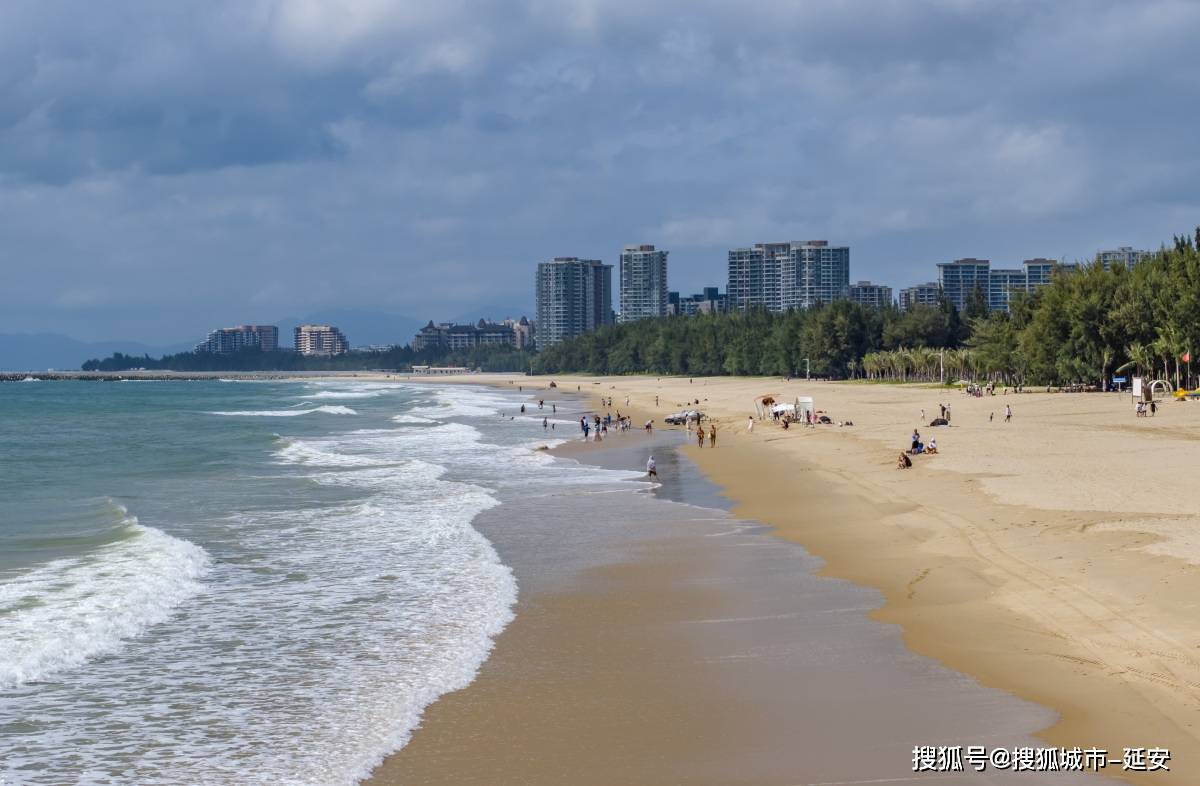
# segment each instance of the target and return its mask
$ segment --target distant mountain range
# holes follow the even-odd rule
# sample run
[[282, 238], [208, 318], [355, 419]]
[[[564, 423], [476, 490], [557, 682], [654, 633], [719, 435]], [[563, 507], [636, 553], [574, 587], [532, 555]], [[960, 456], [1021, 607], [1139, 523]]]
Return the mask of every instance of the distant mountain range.
[[[117, 351], [131, 356], [148, 354], [155, 357], [191, 350], [205, 335], [198, 335], [191, 341], [166, 345], [152, 345], [126, 340], [84, 341], [60, 334], [50, 333], [25, 334], [21, 333], [0, 334], [0, 371], [45, 370], [76, 370], [88, 359], [108, 357]], [[271, 322], [279, 327], [281, 344], [291, 346], [294, 326], [306, 323], [330, 324], [338, 326], [347, 336], [352, 346], [408, 344], [416, 332], [432, 318], [436, 322], [474, 323], [480, 318], [501, 319], [508, 317], [533, 316], [531, 310], [507, 307], [484, 306], [467, 313], [446, 318], [434, 314], [423, 319], [388, 312], [356, 309], [332, 309], [312, 313], [303, 318], [287, 318]]]

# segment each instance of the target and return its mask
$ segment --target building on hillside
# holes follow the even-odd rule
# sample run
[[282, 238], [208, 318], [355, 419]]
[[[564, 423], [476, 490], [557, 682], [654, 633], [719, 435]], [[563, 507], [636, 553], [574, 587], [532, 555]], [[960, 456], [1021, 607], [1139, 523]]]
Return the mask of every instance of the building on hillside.
[[301, 355], [310, 356], [332, 356], [344, 354], [349, 350], [349, 344], [345, 336], [337, 327], [326, 325], [305, 324], [295, 327], [294, 332], [295, 351]]
[[[410, 345], [416, 351], [431, 349], [454, 351], [468, 349], [481, 346], [517, 346], [517, 330], [511, 320], [503, 323], [494, 323], [481, 318], [476, 324], [441, 323], [436, 324], [431, 321], [417, 333]], [[528, 326], [528, 321], [522, 318]]]
[[679, 292], [668, 292], [668, 313], [672, 315], [691, 315], [703, 313], [725, 313], [728, 309], [728, 299], [726, 295], [719, 294], [719, 287], [705, 287], [702, 292], [686, 297], [681, 297]]
[[1116, 249], [1098, 251], [1095, 259], [1102, 265], [1105, 270], [1111, 270], [1115, 265], [1131, 269], [1137, 262], [1152, 256], [1153, 252], [1146, 250], [1136, 250], [1128, 246], [1124, 246]]
[[278, 350], [278, 327], [271, 325], [240, 325], [235, 327], [219, 329], [210, 332], [206, 340], [196, 345], [194, 351], [198, 353], [230, 354], [249, 349], [256, 349], [266, 352]]
[[806, 308], [849, 296], [849, 248], [845, 246], [831, 246], [823, 240], [755, 244], [752, 248], [730, 249], [727, 259], [728, 269], [727, 294], [730, 311], [761, 307], [776, 312], [799, 308]]
[[886, 285], [876, 284], [869, 281], [860, 281], [849, 286], [849, 300], [864, 305], [882, 308], [892, 305], [892, 288]]
[[972, 258], [964, 258], [947, 263], [938, 263], [938, 282], [947, 300], [961, 312], [965, 310], [966, 304], [974, 290], [979, 289], [986, 298], [989, 288], [990, 261]]
[[898, 306], [901, 311], [906, 311], [917, 305], [938, 306], [941, 292], [939, 285], [935, 282], [929, 282], [901, 289], [898, 298]]
[[625, 245], [620, 255], [619, 271], [620, 291], [620, 313], [617, 319], [623, 323], [648, 318], [665, 316], [668, 312], [667, 263], [668, 251], [656, 249], [654, 245]]
[[536, 275], [536, 315], [537, 329], [536, 344], [539, 349], [552, 346], [565, 340], [613, 323], [612, 296], [612, 267], [597, 260], [586, 260], [573, 257], [557, 257], [549, 261], [538, 263]]

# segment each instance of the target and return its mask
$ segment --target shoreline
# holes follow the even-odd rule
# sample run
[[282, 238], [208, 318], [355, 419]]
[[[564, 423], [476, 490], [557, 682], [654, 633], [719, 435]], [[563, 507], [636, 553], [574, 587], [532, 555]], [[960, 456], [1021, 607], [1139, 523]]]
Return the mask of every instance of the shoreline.
[[[687, 784], [700, 785], [871, 782], [911, 777], [912, 745], [921, 743], [1033, 745], [1032, 731], [1050, 721], [1050, 713], [964, 678], [906, 650], [897, 629], [867, 615], [883, 601], [875, 591], [818, 575], [819, 560], [799, 546], [778, 539], [766, 526], [728, 513], [729, 503], [683, 451], [684, 434], [674, 430], [649, 437], [639, 431], [611, 435], [600, 445], [574, 439], [555, 449], [558, 454], [601, 469], [630, 469], [652, 452], [659, 460], [660, 484], [655, 488], [605, 491], [509, 502], [475, 522], [517, 576], [522, 588], [513, 622], [496, 639], [492, 654], [471, 685], [429, 705], [408, 746], [388, 757], [367, 782], [368, 786], [411, 784]], [[948, 785], [991, 782], [994, 773], [937, 774]], [[1064, 773], [1051, 782], [1080, 786], [1096, 779]], [[533, 555], [520, 547], [530, 532], [545, 546]], [[922, 718], [910, 714], [914, 696], [932, 710]], [[544, 515], [545, 509], [562, 510], [566, 520]], [[542, 575], [548, 561], [555, 580]], [[578, 506], [593, 513], [580, 520]]]
[[[1171, 749], [1171, 771], [1150, 773], [1101, 772], [1135, 783], [1186, 784], [1200, 759], [1200, 665], [1195, 596], [1200, 590], [1200, 555], [1167, 524], [1186, 525], [1184, 510], [1197, 501], [1185, 479], [1200, 462], [1200, 418], [1184, 405], [1163, 408], [1172, 418], [1144, 424], [1131, 450], [1128, 424], [1109, 421], [1124, 414], [1121, 401], [1103, 394], [1030, 394], [972, 402], [949, 390], [883, 385], [862, 386], [768, 379], [591, 378], [553, 377], [567, 393], [576, 384], [586, 396], [632, 397], [631, 415], [649, 411], [658, 421], [680, 400], [699, 396], [721, 434], [717, 451], [684, 449], [734, 502], [736, 515], [761, 521], [826, 561], [822, 573], [881, 590], [887, 603], [872, 616], [901, 626], [907, 647], [988, 685], [1054, 710], [1059, 718], [1037, 735], [1057, 747], [1103, 747], [1119, 756], [1123, 747], [1163, 747]], [[761, 422], [752, 435], [743, 430], [753, 396], [778, 389], [817, 393], [819, 408], [833, 408], [858, 422], [854, 429], [782, 430]], [[894, 469], [895, 448], [923, 405], [935, 410], [938, 398], [952, 401], [956, 427], [937, 432], [944, 456], [923, 458], [905, 474]], [[1150, 450], [1174, 450], [1187, 455], [1136, 485], [1145, 469], [1136, 461], [1147, 440]], [[983, 409], [1006, 403], [1018, 408], [1020, 427], [1001, 433], [979, 422]], [[544, 388], [551, 379], [479, 374], [444, 382]], [[1012, 450], [1010, 433], [1028, 445], [1028, 450]], [[1108, 495], [1119, 488], [1121, 507], [1108, 504]], [[652, 407], [656, 390], [664, 406]]]

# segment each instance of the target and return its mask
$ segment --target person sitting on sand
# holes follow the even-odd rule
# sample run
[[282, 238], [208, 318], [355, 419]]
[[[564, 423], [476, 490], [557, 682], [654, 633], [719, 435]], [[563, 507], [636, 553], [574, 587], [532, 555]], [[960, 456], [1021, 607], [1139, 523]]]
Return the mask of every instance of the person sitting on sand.
[[652, 477], [657, 478], [656, 463], [654, 457], [650, 456], [646, 465], [648, 477]]
[[897, 466], [898, 468], [903, 469], [911, 468], [912, 464], [911, 460], [905, 452], [901, 452], [898, 457]]
[[932, 439], [926, 448], [924, 452], [928, 454], [934, 454], [938, 453], [936, 439]]
[[920, 444], [920, 436], [918, 431], [915, 428], [911, 438], [911, 446], [910, 448], [911, 452], [916, 453], [917, 449]]

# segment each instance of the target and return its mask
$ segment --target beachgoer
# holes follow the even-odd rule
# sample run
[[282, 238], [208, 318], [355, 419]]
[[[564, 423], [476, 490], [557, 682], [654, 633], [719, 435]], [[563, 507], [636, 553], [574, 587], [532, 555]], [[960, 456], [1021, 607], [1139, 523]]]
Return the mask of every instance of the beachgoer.
[[556, 404], [552, 404], [552, 413], [556, 413]]
[[994, 411], [989, 413], [989, 422], [992, 422], [994, 419]]
[[926, 417], [925, 410], [921, 408], [920, 415], [920, 422], [924, 423], [925, 421], [926, 423]]
[[645, 432], [648, 434], [652, 432], [652, 420], [647, 420], [644, 427]]
[[703, 428], [698, 425], [697, 430], [698, 447], [703, 448], [705, 440], [705, 434]]
[[709, 443], [710, 447], [715, 447], [717, 436], [715, 426], [710, 425], [709, 439]]
[[946, 420], [948, 426], [951, 419], [951, 405], [947, 404], [945, 408], [945, 412], [944, 416]]
[[897, 463], [897, 467], [901, 469], [906, 469], [911, 467], [912, 465], [911, 459], [903, 452], [901, 452], [898, 459]]
[[934, 454], [938, 453], [936, 439], [931, 439], [930, 444], [926, 447], [925, 452], [930, 454]]
[[1149, 404], [1149, 410], [1152, 417], [1156, 414], [1156, 402], [1152, 399]]
[[545, 431], [548, 427], [548, 419], [544, 417], [543, 420], [543, 428]]
[[526, 408], [524, 404], [523, 403], [520, 407], [520, 413], [523, 414], [526, 412]]
[[753, 416], [748, 416], [748, 424], [747, 433], [752, 433], [753, 431], [754, 423]]
[[659, 405], [659, 396], [656, 395], [655, 398], [655, 406], [658, 407]]
[[911, 451], [915, 453], [920, 445], [920, 436], [918, 431], [915, 428], [911, 438]]
[[1012, 417], [1012, 413], [1011, 406], [1006, 404], [1005, 411], [1005, 415], [1004, 422], [1010, 422]]
[[651, 477], [657, 478], [656, 464], [655, 460], [652, 455], [648, 460], [646, 467], [648, 476]]

